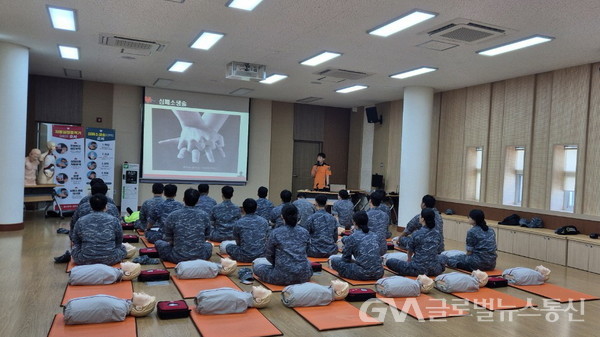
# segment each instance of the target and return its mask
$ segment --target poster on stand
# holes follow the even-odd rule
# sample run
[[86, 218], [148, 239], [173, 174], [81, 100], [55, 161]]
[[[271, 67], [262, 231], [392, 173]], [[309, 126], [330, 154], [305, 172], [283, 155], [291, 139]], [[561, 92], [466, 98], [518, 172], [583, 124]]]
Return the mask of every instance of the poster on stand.
[[93, 128], [89, 127], [85, 129], [85, 177], [86, 183], [89, 188], [89, 182], [94, 178], [102, 178], [109, 188], [107, 196], [114, 198], [114, 172], [115, 144], [116, 134], [114, 129], [98, 128]]
[[[58, 185], [55, 189], [58, 198], [57, 199], [63, 211], [72, 211], [76, 209], [80, 201], [85, 195], [85, 172], [82, 165], [84, 157], [84, 142], [83, 127], [79, 126], [52, 124], [45, 123], [40, 125], [40, 147], [44, 153], [47, 148], [47, 142], [54, 142], [54, 149], [50, 150], [47, 156], [53, 156], [54, 164], [54, 184]], [[58, 211], [58, 206], [54, 204], [54, 209]]]

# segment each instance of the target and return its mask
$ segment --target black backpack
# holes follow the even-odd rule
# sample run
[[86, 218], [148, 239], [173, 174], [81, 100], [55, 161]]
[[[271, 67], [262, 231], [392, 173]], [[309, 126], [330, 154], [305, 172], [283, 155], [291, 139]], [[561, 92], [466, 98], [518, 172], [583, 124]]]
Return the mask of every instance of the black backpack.
[[498, 222], [498, 224], [515, 226], [519, 226], [520, 216], [516, 214], [513, 214], [505, 218], [500, 222]]
[[571, 225], [566, 225], [568, 226], [563, 226], [555, 230], [555, 233], [559, 235], [575, 235], [580, 234], [580, 233], [575, 226]]

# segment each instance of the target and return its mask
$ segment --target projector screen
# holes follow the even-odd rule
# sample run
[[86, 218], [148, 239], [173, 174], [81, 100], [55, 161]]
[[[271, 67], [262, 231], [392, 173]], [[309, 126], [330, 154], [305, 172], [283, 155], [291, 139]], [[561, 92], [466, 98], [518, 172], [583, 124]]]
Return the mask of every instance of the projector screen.
[[243, 98], [152, 88], [145, 88], [143, 118], [141, 176], [142, 181], [150, 182], [155, 181], [196, 182], [200, 181], [231, 184], [245, 184], [247, 179], [249, 113], [249, 98]]

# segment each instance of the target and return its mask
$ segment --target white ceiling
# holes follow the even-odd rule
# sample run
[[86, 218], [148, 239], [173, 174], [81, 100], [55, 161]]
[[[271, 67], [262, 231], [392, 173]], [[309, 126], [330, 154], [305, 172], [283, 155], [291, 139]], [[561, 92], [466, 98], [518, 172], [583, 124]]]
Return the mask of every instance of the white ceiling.
[[[404, 86], [427, 86], [442, 91], [600, 61], [600, 0], [429, 0], [411, 1], [389, 0], [265, 0], [252, 12], [226, 8], [227, 0], [186, 0], [182, 3], [163, 0], [0, 0], [0, 39], [30, 47], [30, 74], [64, 77], [64, 68], [81, 70], [85, 80], [144, 86], [151, 86], [158, 77], [175, 81], [167, 88], [210, 93], [226, 94], [240, 87], [255, 89], [247, 97], [293, 102], [309, 96], [324, 97], [312, 104], [343, 107], [362, 106], [402, 98]], [[507, 35], [473, 45], [464, 45], [444, 51], [430, 50], [416, 46], [432, 39], [425, 33], [457, 18], [463, 18], [510, 29]], [[100, 33], [110, 33], [146, 40], [163, 41], [169, 43], [164, 51], [131, 59], [124, 59], [118, 48], [100, 45], [98, 39]], [[267, 65], [267, 73], [281, 73], [289, 75], [288, 79], [272, 85], [225, 79], [225, 68], [231, 60]], [[366, 31], [416, 8], [438, 13], [437, 17], [386, 38], [368, 35]], [[535, 34], [554, 36], [555, 41], [495, 57], [479, 56], [475, 51], [529, 36]], [[73, 32], [51, 29], [46, 4], [77, 9], [79, 31]], [[373, 73], [362, 80], [332, 83], [312, 84], [319, 76], [312, 74], [329, 67]], [[202, 30], [222, 32], [227, 35], [209, 51], [190, 49], [189, 46]], [[342, 56], [316, 67], [302, 66], [299, 62], [324, 50], [340, 52]], [[388, 75], [424, 65], [438, 67], [439, 71], [403, 80], [391, 79]], [[77, 61], [59, 59], [57, 44], [80, 46], [81, 59]], [[166, 70], [177, 59], [193, 61], [194, 65], [186, 73], [171, 73]], [[334, 93], [335, 89], [358, 83], [368, 85], [368, 89], [348, 94]]]

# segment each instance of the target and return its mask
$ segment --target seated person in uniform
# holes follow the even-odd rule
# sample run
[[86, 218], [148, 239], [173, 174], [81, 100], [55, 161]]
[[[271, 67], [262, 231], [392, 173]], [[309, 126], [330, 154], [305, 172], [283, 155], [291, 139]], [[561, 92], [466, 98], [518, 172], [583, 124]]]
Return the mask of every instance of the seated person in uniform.
[[305, 228], [309, 231], [310, 239], [307, 252], [307, 255], [311, 257], [328, 257], [337, 253], [338, 249], [336, 242], [338, 237], [337, 223], [334, 217], [325, 210], [327, 200], [327, 196], [320, 194], [315, 199], [317, 203], [317, 211], [305, 220]]
[[[435, 207], [436, 199], [430, 195], [426, 195], [422, 197], [421, 209], [429, 208], [433, 209], [435, 213], [435, 217], [436, 229], [441, 237], [442, 238], [441, 243], [439, 250], [440, 254], [444, 249], [443, 222], [442, 216], [439, 212]], [[407, 224], [405, 228], [399, 237], [398, 242], [398, 246], [403, 248], [405, 247], [404, 242], [406, 241], [405, 237], [409, 236], [417, 230], [421, 228], [422, 226], [419, 221], [420, 217], [420, 213], [412, 218]]]
[[268, 191], [267, 187], [261, 186], [258, 190], [258, 199], [256, 200], [257, 206], [256, 214], [264, 218], [268, 221], [270, 220], [271, 213], [274, 207], [273, 203], [267, 199]]
[[229, 254], [232, 259], [241, 262], [252, 262], [257, 258], [265, 256], [265, 248], [270, 228], [268, 221], [255, 213], [257, 207], [257, 203], [254, 199], [246, 198], [243, 203], [244, 216], [235, 222], [233, 229], [233, 236], [235, 241], [226, 241], [222, 242], [220, 247], [222, 252]]
[[[76, 210], [72, 216], [70, 224], [70, 234], [71, 240], [73, 240], [72, 235], [73, 229], [76, 222], [81, 218], [88, 214], [93, 212], [91, 205], [88, 198], [88, 202], [79, 205]], [[103, 182], [96, 182], [91, 188], [92, 195], [101, 194], [105, 196], [108, 191], [107, 185]], [[106, 214], [115, 217], [117, 220], [120, 219], [120, 213], [116, 206], [112, 203], [108, 203], [108, 199], [107, 197]]]
[[368, 224], [370, 231], [376, 234], [378, 238], [379, 246], [380, 250], [379, 251], [380, 255], [384, 255], [387, 251], [387, 245], [386, 238], [388, 237], [388, 233], [392, 236], [388, 229], [388, 226], [390, 222], [389, 217], [385, 211], [380, 209], [381, 202], [383, 197], [379, 190], [378, 191], [372, 192], [370, 196], [370, 208], [367, 212], [368, 220]]
[[107, 199], [105, 195], [98, 193], [91, 197], [89, 202], [93, 211], [79, 219], [75, 224], [72, 234], [72, 238], [73, 246], [71, 254], [74, 261], [77, 265], [100, 264], [113, 265], [120, 262], [125, 258], [127, 253], [125, 248], [122, 243], [123, 237], [123, 232], [122, 227], [118, 218], [106, 213]]
[[312, 275], [312, 269], [306, 253], [309, 240], [309, 234], [307, 230], [297, 225], [298, 212], [296, 207], [292, 205], [285, 205], [281, 212], [285, 224], [272, 230], [267, 241], [266, 252], [266, 259], [260, 258], [254, 261], [254, 274], [263, 281], [269, 283], [279, 285], [286, 285], [303, 283], [309, 281]]
[[274, 226], [276, 228], [282, 226], [284, 223], [283, 219], [281, 216], [283, 207], [286, 205], [291, 204], [292, 193], [288, 189], [284, 190], [280, 191], [280, 196], [282, 203], [272, 209], [270, 221]]
[[488, 227], [486, 223], [483, 211], [478, 209], [474, 209], [469, 212], [468, 220], [472, 227], [467, 231], [466, 242], [466, 254], [455, 256], [448, 258], [448, 265], [453, 268], [463, 269], [467, 271], [480, 270], [492, 270], [495, 268], [497, 255], [496, 250], [496, 239], [494, 230]]
[[207, 184], [199, 184], [198, 186], [198, 190], [200, 194], [200, 197], [196, 206], [198, 208], [205, 212], [210, 216], [212, 209], [217, 203], [214, 199], [209, 196], [209, 185]]
[[297, 194], [297, 199], [292, 203], [298, 210], [299, 215], [298, 224], [299, 225], [307, 229], [306, 222], [310, 215], [314, 214], [315, 208], [312, 203], [306, 200], [306, 193], [302, 192]]
[[347, 230], [351, 229], [352, 225], [352, 219], [354, 212], [354, 206], [352, 202], [349, 198], [351, 198], [347, 190], [340, 190], [338, 193], [338, 200], [333, 203], [332, 210], [332, 215], [337, 218], [340, 227], [342, 227]]
[[418, 230], [408, 238], [406, 246], [408, 250], [408, 257], [406, 262], [399, 259], [391, 258], [386, 261], [387, 267], [402, 276], [417, 276], [423, 274], [430, 276], [436, 276], [442, 273], [445, 269], [446, 257], [439, 255], [438, 251], [441, 239], [438, 232], [435, 229], [435, 210], [428, 208], [424, 208], [421, 213], [420, 220], [422, 228]]
[[226, 240], [233, 240], [233, 224], [240, 218], [241, 214], [239, 206], [235, 205], [231, 201], [234, 191], [233, 187], [229, 186], [224, 186], [222, 189], [222, 202], [212, 208], [210, 219], [211, 220], [212, 230], [210, 236], [210, 240], [220, 242]]
[[141, 207], [138, 221], [134, 224], [136, 229], [146, 230], [149, 216], [154, 208], [165, 200], [163, 199], [164, 185], [161, 183], [154, 183], [152, 186], [153, 197], [144, 201]]
[[177, 186], [172, 184], [167, 184], [164, 188], [164, 194], [166, 199], [160, 203], [159, 203], [152, 209], [148, 218], [145, 236], [150, 243], [154, 243], [163, 238], [164, 230], [164, 224], [168, 216], [174, 211], [183, 208], [183, 204], [175, 199], [177, 192]]
[[187, 189], [184, 194], [184, 199], [185, 207], [170, 213], [166, 220], [163, 228], [164, 232], [164, 236], [162, 240], [158, 240], [154, 243], [161, 259], [175, 263], [191, 260], [202, 259], [206, 260], [210, 258], [212, 254], [212, 245], [205, 240], [210, 231], [210, 222], [208, 214], [194, 207], [199, 199], [199, 192], [195, 189]]
[[343, 249], [342, 256], [336, 255], [330, 257], [329, 262], [330, 267], [338, 272], [341, 277], [357, 280], [376, 280], [380, 278], [384, 275], [384, 269], [381, 260], [381, 256], [379, 252], [379, 240], [376, 234], [370, 231], [368, 224], [369, 220], [366, 211], [359, 211], [354, 214], [353, 220], [356, 230], [349, 236], [342, 237]]
[[[103, 183], [105, 183], [103, 179], [99, 178], [95, 178], [90, 180], [90, 189], [98, 182], [105, 184]], [[84, 196], [80, 201], [78, 205], [81, 206], [79, 205], [85, 204], [89, 202], [89, 198], [94, 194], [92, 192], [91, 194]], [[109, 203], [115, 205], [114, 200], [111, 198], [107, 196], [108, 202]]]

